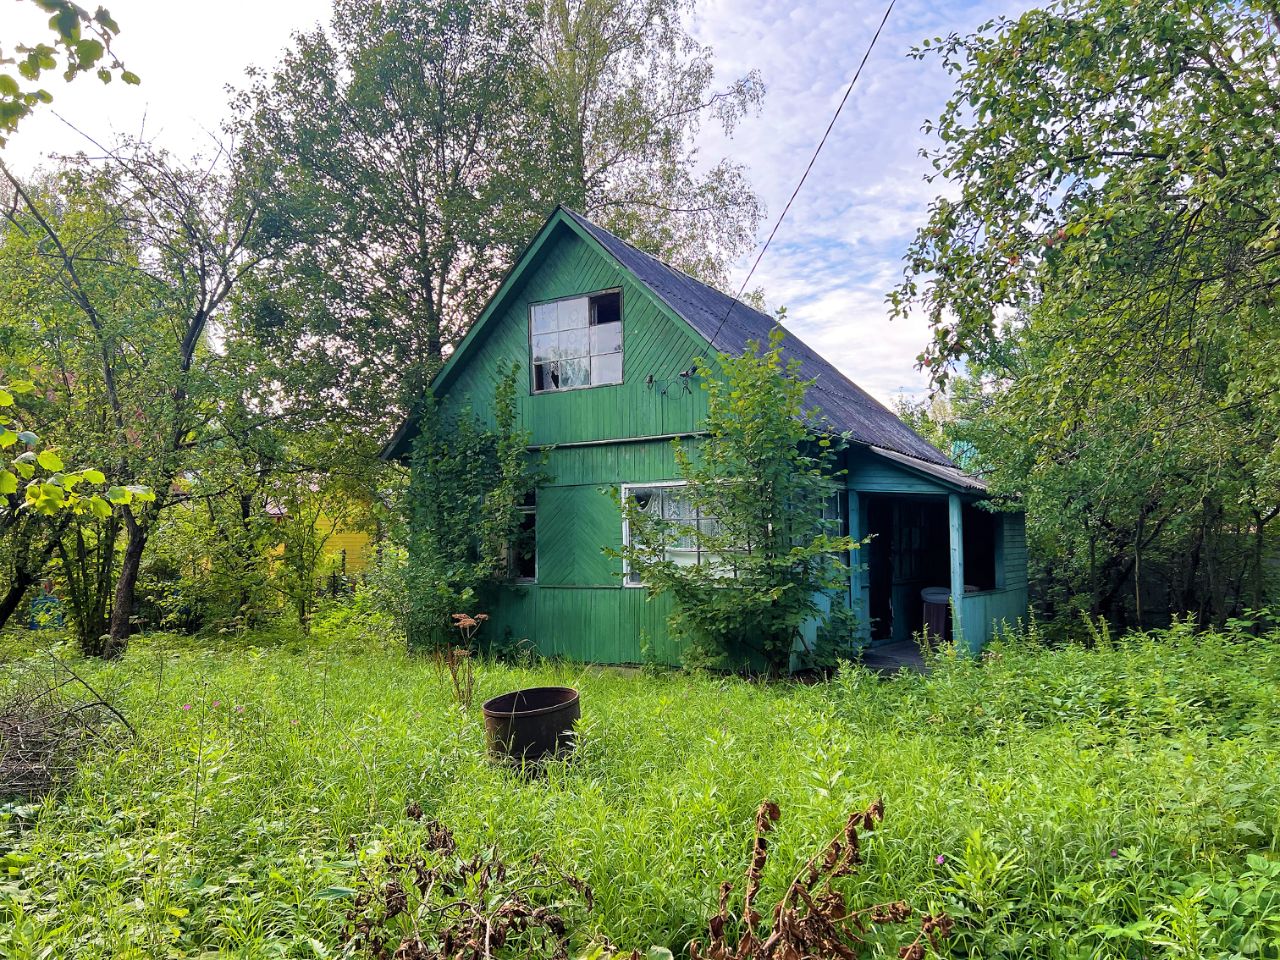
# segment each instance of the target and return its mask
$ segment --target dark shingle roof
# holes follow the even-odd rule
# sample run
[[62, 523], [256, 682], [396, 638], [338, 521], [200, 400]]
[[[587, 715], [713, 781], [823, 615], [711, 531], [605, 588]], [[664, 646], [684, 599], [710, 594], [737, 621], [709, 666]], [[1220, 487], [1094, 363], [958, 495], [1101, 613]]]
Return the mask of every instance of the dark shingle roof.
[[[573, 211], [564, 211], [603, 246], [619, 262], [721, 353], [742, 353], [750, 341], [766, 342], [776, 320], [689, 276], [634, 247]], [[854, 441], [948, 468], [963, 477], [953, 462], [786, 328], [783, 343], [784, 356], [800, 360], [800, 377], [815, 381], [807, 398], [835, 431], [848, 434]], [[966, 486], [976, 483], [968, 477]]]

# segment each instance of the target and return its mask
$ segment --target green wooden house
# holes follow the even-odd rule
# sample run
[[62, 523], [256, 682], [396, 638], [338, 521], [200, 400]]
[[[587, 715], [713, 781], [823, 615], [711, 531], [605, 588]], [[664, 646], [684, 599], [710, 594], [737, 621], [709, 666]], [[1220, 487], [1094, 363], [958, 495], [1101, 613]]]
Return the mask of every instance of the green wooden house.
[[[523, 426], [548, 456], [548, 481], [526, 513], [536, 547], [501, 594], [486, 630], [533, 642], [542, 653], [601, 663], [679, 662], [681, 652], [666, 631], [667, 606], [647, 594], [602, 548], [620, 546], [626, 533], [613, 488], [667, 510], [676, 473], [672, 441], [698, 442], [706, 411], [705, 393], [691, 375], [695, 355], [741, 353], [750, 341], [766, 341], [774, 320], [634, 248], [571, 210], [559, 208], [536, 235], [431, 385], [443, 407], [468, 402], [479, 413], [491, 405], [499, 367], [517, 360], [527, 376], [518, 399]], [[943, 588], [962, 598], [954, 608], [954, 629], [972, 649], [984, 643], [1001, 622], [1015, 622], [1026, 610], [1026, 555], [1022, 514], [981, 509], [987, 494], [982, 481], [970, 476], [788, 331], [783, 352], [800, 360], [802, 376], [815, 381], [808, 399], [832, 428], [849, 439], [845, 495], [837, 498], [852, 536], [873, 538], [855, 559], [848, 598], [861, 623], [849, 647], [909, 641], [924, 625], [923, 588]], [[388, 459], [406, 460], [418, 430], [410, 419], [382, 453]]]

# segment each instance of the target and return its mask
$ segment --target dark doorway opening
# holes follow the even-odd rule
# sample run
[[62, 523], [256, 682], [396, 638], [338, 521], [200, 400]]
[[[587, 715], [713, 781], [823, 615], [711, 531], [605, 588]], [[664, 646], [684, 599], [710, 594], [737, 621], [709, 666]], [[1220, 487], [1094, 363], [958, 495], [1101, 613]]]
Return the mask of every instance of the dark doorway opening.
[[868, 601], [872, 642], [906, 641], [923, 629], [924, 617], [921, 590], [928, 587], [948, 587], [950, 582], [949, 525], [947, 502], [942, 498], [867, 496], [866, 532], [872, 537], [867, 558]]

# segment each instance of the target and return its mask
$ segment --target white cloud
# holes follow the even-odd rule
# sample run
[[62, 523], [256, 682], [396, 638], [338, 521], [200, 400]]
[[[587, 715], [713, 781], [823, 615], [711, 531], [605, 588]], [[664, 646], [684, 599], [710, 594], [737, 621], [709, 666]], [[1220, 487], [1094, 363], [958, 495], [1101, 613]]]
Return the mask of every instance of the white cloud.
[[[851, 96], [793, 207], [750, 284], [762, 286], [770, 303], [788, 305], [789, 327], [876, 397], [888, 403], [895, 394], [924, 392], [928, 378], [915, 368], [915, 359], [930, 338], [924, 318], [890, 321], [884, 298], [901, 276], [901, 258], [941, 186], [923, 181], [931, 166], [918, 152], [931, 142], [919, 128], [925, 120], [939, 116], [952, 84], [933, 57], [919, 62], [906, 54], [925, 38], [968, 30], [1014, 5], [986, 0], [962, 3], [937, 3], [909, 0], [897, 4]], [[706, 130], [702, 145], [705, 157], [732, 156], [748, 165], [753, 182], [770, 209], [760, 239], [761, 243], [785, 204], [883, 16], [884, 0], [816, 0], [802, 6], [768, 0], [714, 0], [700, 5], [693, 26], [699, 39], [715, 48], [718, 73], [723, 81], [757, 67], [769, 88], [761, 115], [745, 119], [730, 142], [717, 130]], [[754, 252], [740, 264], [735, 279], [741, 280], [755, 256]]]

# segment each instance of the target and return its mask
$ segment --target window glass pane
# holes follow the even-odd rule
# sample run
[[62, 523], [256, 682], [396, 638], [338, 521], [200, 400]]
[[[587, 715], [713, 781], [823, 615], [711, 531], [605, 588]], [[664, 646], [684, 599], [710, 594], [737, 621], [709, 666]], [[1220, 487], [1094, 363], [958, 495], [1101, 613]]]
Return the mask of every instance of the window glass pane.
[[541, 366], [542, 374], [542, 385], [541, 389], [548, 390], [553, 390], [561, 388], [561, 365], [560, 361], [551, 361]]
[[622, 348], [621, 324], [614, 323], [603, 326], [594, 326], [590, 328], [591, 344], [591, 351], [593, 355], [616, 353], [620, 352]]
[[557, 385], [559, 389], [566, 389], [591, 385], [589, 360], [585, 358], [577, 359], [566, 359], [558, 362], [559, 381]]
[[621, 295], [615, 292], [595, 296], [591, 298], [592, 314], [592, 323], [603, 325], [620, 323], [621, 317]]
[[557, 346], [559, 334], [554, 333], [547, 334], [535, 334], [532, 339], [533, 363], [538, 364], [549, 360], [556, 359], [558, 355]]
[[692, 506], [679, 488], [667, 488], [664, 492], [665, 502], [663, 516], [668, 519], [686, 521], [694, 519], [694, 511]]
[[618, 353], [603, 354], [591, 357], [592, 384], [616, 384], [622, 382], [622, 354]]
[[589, 327], [589, 302], [587, 297], [558, 301], [557, 329], [564, 330]]
[[590, 354], [589, 337], [589, 331], [586, 327], [578, 329], [563, 331], [558, 334], [559, 343], [557, 357], [562, 358], [585, 358]]
[[552, 331], [556, 329], [558, 313], [557, 304], [537, 304], [532, 306], [531, 320], [532, 331], [535, 335]]
[[648, 514], [661, 509], [661, 499], [657, 491], [651, 488], [631, 488], [628, 494], [641, 512]]

